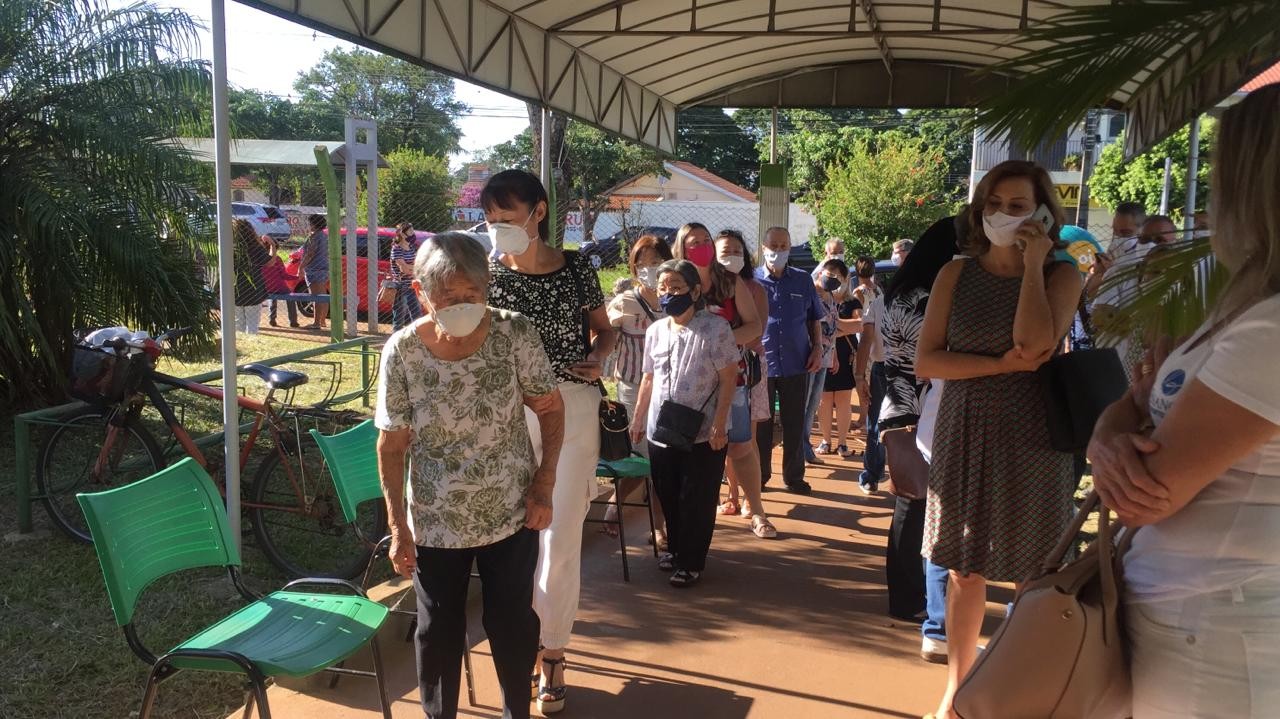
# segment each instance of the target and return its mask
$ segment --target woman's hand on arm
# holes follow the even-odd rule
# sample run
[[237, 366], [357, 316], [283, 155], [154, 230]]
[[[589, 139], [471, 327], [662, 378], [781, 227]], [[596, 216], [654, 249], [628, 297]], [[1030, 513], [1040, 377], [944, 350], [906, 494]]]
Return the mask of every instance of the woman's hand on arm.
[[1166, 509], [1169, 503], [1169, 494], [1166, 488], [1152, 478], [1142, 458], [1158, 449], [1158, 444], [1141, 432], [1144, 422], [1132, 389], [1103, 412], [1096, 424], [1086, 452], [1092, 466], [1094, 487], [1105, 505], [1115, 511], [1123, 524], [1134, 527], [1137, 518]]
[[1168, 501], [1160, 508], [1137, 507], [1133, 511], [1117, 512], [1128, 526], [1140, 526], [1157, 522], [1176, 514], [1207, 486], [1243, 458], [1257, 451], [1280, 433], [1280, 426], [1217, 393], [1196, 378], [1188, 383], [1152, 435], [1153, 448], [1141, 458], [1150, 477], [1167, 491]]
[[396, 574], [411, 579], [416, 568], [416, 548], [408, 522], [405, 498], [405, 456], [411, 442], [412, 431], [408, 428], [389, 431], [380, 430], [377, 447], [379, 478], [387, 508], [389, 532], [392, 539], [389, 551], [389, 558]]
[[749, 285], [740, 277], [735, 277], [735, 305], [742, 324], [733, 330], [734, 340], [737, 345], [745, 346], [759, 339], [762, 335], [764, 322], [761, 309], [752, 296]]
[[549, 526], [552, 518], [552, 498], [556, 477], [556, 470], [564, 438], [565, 422], [565, 411], [562, 396], [557, 388], [551, 392], [538, 396], [524, 396], [523, 403], [533, 411], [538, 418], [542, 445], [542, 459], [534, 474], [533, 479], [526, 493], [526, 527], [538, 531]]
[[727, 425], [729, 412], [736, 387], [738, 372], [738, 365], [734, 363], [718, 370], [719, 384], [716, 407], [711, 427], [709, 442], [712, 450], [718, 451], [727, 446]]

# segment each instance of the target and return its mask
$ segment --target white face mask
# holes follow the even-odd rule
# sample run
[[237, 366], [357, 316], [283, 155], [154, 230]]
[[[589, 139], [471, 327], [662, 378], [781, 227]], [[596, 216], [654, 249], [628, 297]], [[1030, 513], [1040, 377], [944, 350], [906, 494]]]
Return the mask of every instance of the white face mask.
[[656, 288], [658, 276], [658, 265], [637, 268], [636, 277], [639, 282], [645, 287], [652, 290]]
[[779, 270], [785, 266], [789, 257], [789, 248], [780, 251], [776, 251], [765, 247], [763, 254], [766, 265], [773, 270]]
[[498, 252], [510, 255], [522, 255], [532, 242], [527, 232], [526, 228], [532, 216], [532, 212], [523, 225], [516, 225], [508, 223], [488, 223], [488, 230], [492, 244]]
[[1008, 247], [1016, 244], [1016, 234], [1018, 229], [1027, 218], [1026, 216], [1018, 217], [1008, 215], [999, 211], [991, 215], [983, 215], [983, 221], [984, 233], [993, 246]]
[[486, 305], [482, 303], [461, 303], [439, 309], [431, 308], [433, 318], [444, 333], [456, 339], [463, 338], [473, 333], [482, 321], [487, 311]]
[[895, 252], [891, 256], [891, 260], [894, 265], [898, 267], [902, 265], [904, 260], [904, 256], [900, 253]]
[[744, 257], [736, 255], [731, 255], [719, 258], [719, 262], [730, 272], [736, 274], [742, 270], [744, 266]]

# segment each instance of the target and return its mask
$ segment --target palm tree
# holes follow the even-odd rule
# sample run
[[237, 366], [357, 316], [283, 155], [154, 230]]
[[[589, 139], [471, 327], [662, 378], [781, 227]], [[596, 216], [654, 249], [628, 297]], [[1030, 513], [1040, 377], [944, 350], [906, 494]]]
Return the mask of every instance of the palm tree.
[[0, 4], [0, 162], [0, 390], [0, 403], [19, 406], [61, 397], [73, 329], [123, 324], [140, 330], [177, 325], [195, 326], [206, 342], [212, 335], [210, 297], [195, 269], [200, 245], [213, 257], [208, 239], [207, 206], [192, 190], [202, 170], [169, 141], [198, 125], [210, 98], [210, 77], [203, 62], [190, 60], [198, 26], [184, 13], [140, 3], [112, 9], [102, 0], [6, 0]]
[[[1134, 96], [1173, 73], [1192, 47], [1203, 50], [1197, 60], [1188, 64], [1174, 90], [1182, 89], [1222, 61], [1265, 60], [1280, 54], [1276, 28], [1280, 28], [1280, 4], [1271, 0], [1161, 0], [1157, 2], [1102, 2], [1065, 11], [1023, 32], [1019, 41], [1023, 54], [985, 70], [1017, 78], [1004, 93], [991, 98], [978, 112], [977, 122], [996, 136], [1006, 132], [1023, 146], [1034, 147], [1041, 138], [1060, 136], [1081, 119], [1087, 109], [1100, 105], [1138, 77]], [[1138, 263], [1108, 279], [1110, 285], [1145, 280], [1140, 298], [1123, 310], [1122, 319], [1109, 334], [1116, 338], [1138, 326], [1178, 337], [1189, 332], [1204, 321], [1224, 278], [1214, 263], [1207, 242], [1180, 242], [1145, 270]]]

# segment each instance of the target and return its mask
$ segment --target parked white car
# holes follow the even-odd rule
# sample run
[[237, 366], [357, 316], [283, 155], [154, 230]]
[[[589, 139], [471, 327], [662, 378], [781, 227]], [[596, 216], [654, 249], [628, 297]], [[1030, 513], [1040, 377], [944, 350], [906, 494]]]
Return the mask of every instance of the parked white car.
[[252, 225], [256, 234], [260, 236], [267, 235], [278, 242], [288, 240], [292, 233], [291, 227], [285, 215], [275, 206], [258, 203], [242, 202], [232, 202], [232, 213], [234, 218], [248, 220]]

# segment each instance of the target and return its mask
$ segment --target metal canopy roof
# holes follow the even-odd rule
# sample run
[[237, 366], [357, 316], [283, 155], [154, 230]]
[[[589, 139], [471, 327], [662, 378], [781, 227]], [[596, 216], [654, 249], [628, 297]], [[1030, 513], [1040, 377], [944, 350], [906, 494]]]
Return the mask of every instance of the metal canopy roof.
[[[1015, 56], [1028, 46], [1010, 47], [1019, 30], [1075, 6], [1093, 4], [1095, 0], [481, 0], [239, 0], [244, 3], [337, 36], [551, 108], [666, 152], [674, 152], [676, 108], [699, 104], [728, 107], [965, 107], [1002, 88], [1005, 80], [994, 76], [975, 78], [971, 71]], [[1150, 145], [1241, 85], [1275, 56], [1215, 68], [1190, 87], [1174, 87], [1180, 73], [1134, 97], [1144, 75], [1137, 76], [1110, 99], [1109, 106], [1131, 110], [1129, 150]]]

